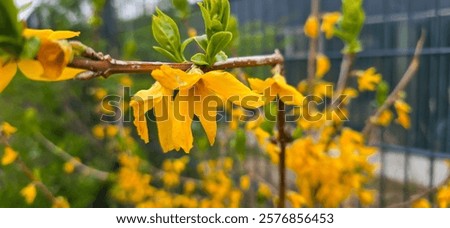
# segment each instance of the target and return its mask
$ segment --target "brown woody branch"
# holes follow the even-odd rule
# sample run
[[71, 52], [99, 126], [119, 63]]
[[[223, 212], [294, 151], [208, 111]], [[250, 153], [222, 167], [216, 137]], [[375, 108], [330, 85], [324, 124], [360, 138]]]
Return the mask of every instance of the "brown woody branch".
[[[109, 77], [110, 75], [124, 73], [148, 73], [159, 68], [163, 65], [167, 65], [173, 68], [184, 70], [190, 69], [194, 64], [190, 62], [184, 63], [157, 62], [143, 61], [126, 61], [114, 59], [107, 55], [103, 57], [103, 54], [94, 52], [90, 47], [81, 55], [84, 57], [75, 57], [71, 63], [67, 66], [75, 68], [84, 69], [88, 71], [82, 73], [77, 76], [77, 79], [84, 80], [92, 79], [100, 76], [105, 77]], [[265, 55], [242, 57], [230, 58], [225, 61], [215, 63], [213, 66], [204, 69], [205, 71], [216, 70], [221, 70], [233, 68], [264, 66], [273, 66], [284, 62], [284, 58], [278, 50], [275, 50], [274, 54], [269, 55]]]
[[105, 181], [107, 180], [109, 176], [108, 172], [98, 170], [94, 168], [88, 166], [78, 161], [68, 153], [66, 152], [62, 149], [49, 140], [43, 135], [41, 133], [37, 133], [36, 135], [36, 139], [46, 147], [49, 151], [65, 160], [67, 162], [72, 162], [77, 170], [83, 174], [87, 176], [90, 176], [100, 180]]
[[[314, 87], [314, 80], [316, 72], [316, 58], [318, 50], [318, 48], [319, 40], [317, 36], [316, 38], [310, 38], [310, 41], [307, 68], [307, 84], [308, 94], [312, 94]], [[311, 0], [311, 16], [318, 18], [319, 16], [320, 0]]]
[[365, 137], [369, 136], [370, 132], [376, 124], [376, 120], [378, 119], [382, 112], [386, 110], [393, 105], [393, 104], [398, 98], [400, 92], [404, 90], [407, 85], [416, 74], [417, 73], [420, 61], [420, 58], [425, 40], [425, 33], [426, 32], [422, 31], [421, 36], [417, 43], [414, 55], [412, 60], [406, 71], [397, 85], [384, 102], [376, 111], [366, 122], [366, 124], [362, 132]]

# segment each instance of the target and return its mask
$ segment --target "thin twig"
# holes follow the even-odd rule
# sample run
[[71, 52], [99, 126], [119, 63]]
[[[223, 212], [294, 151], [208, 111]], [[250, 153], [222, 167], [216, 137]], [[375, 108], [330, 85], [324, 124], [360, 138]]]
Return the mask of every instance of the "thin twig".
[[[285, 120], [286, 116], [285, 105], [282, 100], [278, 97], [277, 118], [277, 122], [278, 136], [277, 140], [280, 148], [279, 159], [279, 191], [278, 208], [285, 208], [286, 190], [286, 152], [287, 134], [285, 128]], [[279, 63], [280, 73], [282, 75], [284, 75], [284, 65]]]
[[90, 167], [78, 161], [72, 156], [59, 147], [57, 146], [43, 135], [41, 133], [37, 133], [36, 135], [36, 139], [46, 147], [49, 151], [65, 160], [67, 162], [72, 162], [77, 170], [83, 174], [87, 176], [90, 176], [100, 180], [105, 181], [109, 178], [109, 173], [104, 171], [101, 171], [97, 169]]
[[344, 54], [341, 64], [340, 72], [338, 80], [337, 85], [331, 105], [331, 110], [338, 107], [337, 106], [339, 103], [338, 99], [340, 99], [342, 94], [344, 91], [347, 84], [348, 78], [350, 74], [354, 61], [355, 57], [355, 54], [351, 53], [346, 53], [348, 54]]
[[418, 200], [428, 195], [436, 192], [441, 188], [446, 185], [447, 185], [450, 180], [450, 175], [447, 176], [447, 177], [440, 185], [430, 188], [423, 192], [412, 196], [411, 198], [406, 201], [398, 203], [393, 204], [388, 206], [388, 208], [392, 208], [407, 207], [409, 206]]
[[[107, 77], [113, 74], [128, 73], [148, 73], [159, 68], [163, 65], [167, 65], [173, 68], [184, 70], [188, 70], [194, 64], [189, 62], [185, 63], [155, 62], [141, 61], [126, 61], [114, 59], [108, 56], [99, 55], [93, 55], [92, 54], [83, 54], [84, 57], [75, 57], [68, 66], [70, 67], [88, 70], [77, 76], [77, 79], [83, 80], [87, 80], [102, 76], [103, 77]], [[279, 51], [275, 50], [274, 54], [269, 55], [265, 55], [242, 57], [230, 58], [225, 61], [215, 63], [212, 67], [204, 69], [205, 71], [216, 70], [220, 70], [243, 67], [266, 66], [272, 66], [284, 62], [283, 57]], [[92, 55], [93, 59], [88, 57]], [[99, 60], [98, 58], [103, 58]]]
[[414, 55], [412, 60], [406, 71], [399, 82], [394, 89], [389, 95], [382, 105], [378, 108], [374, 114], [368, 118], [362, 132], [365, 137], [369, 136], [370, 132], [376, 123], [374, 120], [377, 120], [383, 111], [384, 111], [393, 105], [393, 104], [398, 98], [399, 93], [404, 90], [407, 85], [416, 74], [418, 70], [420, 61], [420, 55], [421, 55], [426, 36], [424, 31], [422, 31], [421, 36], [417, 43]]
[[[308, 95], [311, 95], [313, 91], [314, 87], [314, 80], [316, 72], [316, 59], [318, 48], [319, 41], [318, 37], [314, 38], [310, 38], [310, 41], [307, 68], [307, 81]], [[318, 18], [319, 14], [320, 0], [311, 0], [311, 16]]]

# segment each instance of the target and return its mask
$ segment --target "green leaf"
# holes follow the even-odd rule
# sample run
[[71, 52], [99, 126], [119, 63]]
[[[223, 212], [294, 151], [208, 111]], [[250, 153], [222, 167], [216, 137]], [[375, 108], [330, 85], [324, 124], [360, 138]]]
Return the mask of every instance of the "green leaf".
[[194, 37], [190, 37], [192, 38], [189, 38], [184, 41], [183, 42], [181, 45], [181, 54], [183, 54], [185, 50], [185, 49], [187, 46], [188, 45], [194, 40], [196, 39]]
[[364, 10], [362, 6], [363, 0], [342, 0], [342, 18], [337, 25], [334, 32], [335, 36], [341, 39], [345, 44], [343, 51], [343, 53], [356, 53], [362, 51], [362, 47], [359, 39], [359, 35], [364, 24], [365, 18], [365, 14]]
[[0, 35], [2, 41], [0, 44], [0, 50], [16, 57], [21, 53], [22, 49], [23, 40], [22, 33], [22, 24], [17, 20], [18, 11], [14, 4], [13, 0], [0, 0], [0, 13], [1, 17], [0, 24]]
[[294, 140], [302, 137], [303, 136], [303, 132], [301, 128], [297, 127], [292, 134], [292, 137]]
[[198, 36], [194, 37], [194, 38], [196, 42], [202, 49], [203, 51], [204, 49], [205, 53], [208, 45], [208, 40], [206, 35], [201, 35], [203, 36]]
[[163, 48], [157, 46], [153, 46], [154, 49], [158, 52], [171, 60], [178, 62], [178, 59], [170, 52]]
[[174, 20], [157, 8], [156, 11], [157, 14], [152, 16], [152, 29], [153, 35], [155, 39], [159, 44], [161, 48], [170, 53], [175, 57], [174, 60], [178, 62], [183, 62], [184, 58], [181, 52], [181, 45], [179, 29]]
[[34, 59], [36, 56], [39, 50], [40, 46], [40, 41], [38, 38], [34, 37], [31, 38], [25, 41], [24, 47], [22, 52], [20, 56], [21, 59]]
[[384, 80], [378, 84], [376, 94], [376, 103], [379, 108], [383, 103], [384, 103], [388, 96], [390, 88], [388, 83]]
[[208, 61], [210, 65], [214, 64], [214, 59], [217, 54], [224, 49], [225, 49], [232, 39], [232, 33], [230, 32], [218, 32], [213, 35], [209, 41], [206, 53], [207, 53]]
[[191, 57], [191, 61], [197, 65], [209, 65], [207, 61], [207, 58], [205, 54], [201, 53], [199, 53], [195, 54], [195, 55]]
[[189, 17], [190, 13], [190, 6], [188, 0], [172, 0], [172, 3], [177, 11], [177, 15], [182, 19], [185, 19]]
[[229, 58], [228, 57], [225, 52], [221, 51], [215, 56], [215, 62], [218, 62], [225, 61]]

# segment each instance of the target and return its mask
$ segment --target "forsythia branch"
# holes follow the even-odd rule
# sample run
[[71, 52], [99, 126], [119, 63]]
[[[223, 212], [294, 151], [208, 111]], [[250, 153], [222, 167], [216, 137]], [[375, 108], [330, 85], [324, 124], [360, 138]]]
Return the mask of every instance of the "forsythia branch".
[[371, 116], [369, 118], [366, 122], [366, 124], [362, 132], [365, 137], [369, 136], [370, 132], [375, 125], [375, 120], [377, 120], [383, 111], [389, 108], [398, 98], [399, 93], [405, 88], [417, 72], [419, 66], [420, 60], [420, 55], [421, 55], [426, 36], [424, 31], [422, 31], [421, 36], [417, 43], [414, 55], [412, 60], [406, 71], [399, 82], [394, 89], [389, 95], [382, 105], [377, 109], [375, 113]]
[[88, 166], [78, 161], [68, 153], [63, 150], [57, 146], [43, 135], [41, 133], [37, 133], [36, 136], [37, 140], [45, 146], [49, 151], [65, 160], [65, 161], [69, 162], [73, 162], [76, 169], [80, 171], [83, 174], [87, 176], [91, 176], [95, 178], [100, 180], [105, 181], [107, 180], [109, 176], [108, 172], [98, 170]]
[[[314, 38], [310, 38], [310, 41], [307, 68], [307, 82], [308, 94], [312, 94], [314, 86], [313, 87], [316, 70], [316, 60], [319, 42], [318, 36]], [[311, 0], [311, 16], [316, 17], [314, 18], [319, 18], [319, 14], [320, 0]]]
[[[89, 80], [100, 76], [104, 77], [108, 77], [113, 74], [128, 73], [148, 73], [159, 68], [163, 65], [167, 65], [173, 68], [184, 70], [187, 70], [193, 66], [192, 62], [180, 63], [159, 62], [143, 61], [128, 61], [113, 59], [108, 55], [104, 55], [96, 52], [91, 48], [85, 46], [79, 42], [76, 42], [71, 45], [82, 46], [83, 51], [81, 54], [82, 57], [75, 57], [68, 66], [71, 67], [88, 70], [80, 74], [75, 78], [82, 80]], [[215, 63], [212, 67], [204, 69], [205, 71], [214, 70], [221, 70], [233, 68], [263, 66], [273, 66], [284, 62], [284, 58], [278, 50], [275, 50], [274, 54], [269, 55], [265, 55], [242, 57], [230, 58], [225, 61]]]
[[428, 189], [423, 192], [412, 196], [409, 200], [402, 202], [394, 204], [388, 206], [388, 208], [392, 208], [407, 207], [414, 203], [416, 201], [428, 195], [436, 192], [441, 188], [447, 184], [450, 180], [450, 175], [447, 176], [447, 177], [441, 184], [434, 187]]

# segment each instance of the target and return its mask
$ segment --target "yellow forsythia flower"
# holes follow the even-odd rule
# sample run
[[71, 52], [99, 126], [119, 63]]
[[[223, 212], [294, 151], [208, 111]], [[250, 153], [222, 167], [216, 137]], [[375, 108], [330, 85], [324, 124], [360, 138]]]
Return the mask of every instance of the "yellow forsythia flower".
[[16, 74], [18, 68], [28, 79], [43, 81], [57, 81], [71, 79], [84, 70], [67, 67], [67, 65], [72, 57], [72, 46], [63, 40], [71, 38], [79, 35], [79, 32], [65, 31], [54, 31], [47, 29], [40, 30], [34, 29], [24, 29], [23, 34], [25, 38], [37, 37], [41, 42], [39, 50], [37, 54], [37, 60], [33, 59], [20, 59], [7, 62], [0, 58], [0, 93], [7, 86]]
[[1, 133], [7, 137], [11, 136], [13, 134], [17, 131], [17, 128], [16, 128], [8, 123], [9, 122], [4, 122], [0, 125], [0, 129]]
[[250, 185], [250, 177], [247, 175], [243, 175], [245, 176], [241, 176], [240, 181], [240, 188], [245, 191], [249, 189]]
[[70, 205], [65, 197], [61, 196], [59, 196], [55, 198], [52, 204], [52, 208], [70, 208]]
[[368, 206], [374, 203], [375, 197], [375, 192], [370, 190], [363, 190], [359, 192], [359, 199], [362, 205], [364, 206]]
[[120, 84], [126, 87], [131, 87], [133, 85], [133, 81], [130, 76], [127, 75], [120, 78]]
[[438, 206], [441, 208], [446, 208], [450, 206], [450, 184], [447, 184], [449, 185], [443, 187], [438, 191], [437, 196]]
[[189, 180], [185, 182], [184, 187], [184, 193], [188, 194], [192, 193], [195, 189], [196, 185], [194, 181], [190, 180]]
[[316, 58], [316, 77], [318, 78], [322, 78], [325, 74], [329, 72], [331, 65], [330, 61], [326, 55], [322, 54], [318, 54]]
[[107, 92], [104, 88], [97, 88], [94, 90], [94, 94], [93, 94], [96, 99], [100, 101], [104, 99], [106, 97], [108, 93]]
[[340, 18], [341, 17], [341, 13], [339, 12], [332, 12], [330, 13], [325, 13], [322, 18], [322, 20], [321, 31], [325, 33], [326, 38], [328, 39], [332, 38], [332, 37], [334, 33], [334, 27], [337, 22]]
[[314, 39], [318, 37], [319, 33], [319, 22], [318, 18], [313, 16], [309, 16], [304, 26], [304, 31], [305, 35], [309, 37]]
[[75, 168], [78, 163], [80, 163], [80, 159], [81, 158], [75, 157], [69, 161], [65, 163], [64, 162], [64, 166], [63, 168], [65, 172], [69, 174], [74, 172]]
[[34, 183], [30, 183], [20, 191], [20, 193], [24, 198], [27, 204], [32, 204], [34, 202], [37, 192], [36, 187]]
[[[181, 147], [187, 154], [193, 146], [193, 137], [191, 127], [194, 115], [198, 117], [211, 145], [214, 143], [217, 129], [216, 112], [219, 100], [204, 100], [208, 97], [211, 98], [222, 98], [230, 101], [237, 105], [242, 106], [255, 108], [262, 105], [261, 96], [248, 88], [231, 74], [223, 71], [211, 71], [204, 73], [197, 69], [193, 69], [189, 73], [163, 65], [161, 68], [152, 72], [152, 76], [158, 81], [148, 90], [142, 90], [135, 94], [130, 104], [133, 109], [134, 119], [134, 123], [141, 138], [147, 143], [149, 139], [145, 115], [146, 112], [153, 109], [156, 117], [159, 139], [162, 149], [166, 152], [174, 149], [178, 151]], [[174, 91], [178, 89], [179, 91], [174, 100], [172, 98]]]
[[269, 186], [267, 184], [263, 183], [259, 183], [258, 192], [259, 195], [265, 198], [269, 198], [272, 194], [272, 193]]
[[295, 192], [290, 192], [287, 194], [287, 198], [289, 202], [290, 202], [292, 207], [297, 208], [299, 208], [306, 204], [306, 202], [305, 198], [301, 195]]
[[14, 162], [18, 156], [18, 153], [11, 148], [10, 147], [6, 147], [4, 150], [4, 153], [1, 160], [1, 164], [5, 166], [10, 164]]
[[387, 127], [391, 122], [393, 117], [393, 113], [389, 110], [384, 110], [380, 115], [377, 120], [376, 123], [382, 126]]
[[430, 203], [427, 199], [423, 198], [420, 199], [412, 203], [412, 207], [415, 208], [431, 208], [431, 204]]
[[113, 137], [117, 135], [119, 131], [119, 128], [115, 125], [107, 125], [106, 128], [106, 135], [109, 137]]
[[376, 73], [376, 70], [373, 66], [362, 73], [358, 76], [358, 89], [361, 91], [373, 91], [375, 90], [377, 85], [380, 83], [382, 78], [381, 75]]
[[279, 74], [277, 74], [272, 77], [265, 80], [264, 81], [256, 78], [249, 78], [248, 80], [250, 85], [252, 89], [260, 93], [263, 93], [265, 98], [265, 102], [269, 102], [273, 100], [278, 96], [285, 104], [301, 106], [304, 100], [304, 96], [296, 90], [296, 88], [286, 83], [285, 78]]
[[104, 126], [102, 125], [96, 125], [92, 128], [92, 132], [95, 138], [100, 140], [104, 138], [105, 137]]
[[406, 129], [409, 129], [411, 124], [410, 121], [409, 113], [411, 112], [411, 108], [410, 107], [407, 103], [402, 100], [397, 100], [396, 102], [395, 100], [394, 106], [396, 110], [397, 114], [398, 118], [397, 116], [396, 122]]
[[191, 38], [197, 36], [197, 30], [195, 28], [191, 27], [189, 27], [187, 32], [189, 37]]

